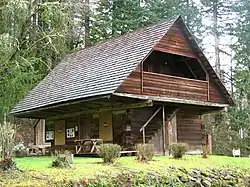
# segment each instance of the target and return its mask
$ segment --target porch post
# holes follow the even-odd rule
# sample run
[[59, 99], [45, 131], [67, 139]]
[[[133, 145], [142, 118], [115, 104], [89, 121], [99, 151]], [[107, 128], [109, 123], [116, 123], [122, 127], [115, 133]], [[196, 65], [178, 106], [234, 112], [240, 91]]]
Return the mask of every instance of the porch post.
[[209, 153], [212, 154], [212, 138], [211, 134], [208, 134], [207, 137], [207, 145], [209, 149]]
[[177, 118], [175, 114], [174, 117], [173, 117], [171, 122], [172, 126], [172, 143], [177, 143]]
[[142, 129], [143, 133], [143, 143], [144, 145], [146, 141], [145, 136], [145, 128]]
[[165, 107], [163, 104], [162, 109], [162, 131], [163, 145], [163, 155], [167, 154], [166, 153], [166, 144], [165, 146], [166, 142], [166, 138], [165, 125]]

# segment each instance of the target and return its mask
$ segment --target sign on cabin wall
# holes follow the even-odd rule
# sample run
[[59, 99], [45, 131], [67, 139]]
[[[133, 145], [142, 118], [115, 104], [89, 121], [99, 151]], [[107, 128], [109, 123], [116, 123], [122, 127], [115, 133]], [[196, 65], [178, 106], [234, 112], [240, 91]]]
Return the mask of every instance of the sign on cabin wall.
[[46, 141], [54, 140], [54, 131], [46, 131]]
[[72, 118], [70, 118], [66, 119], [66, 132], [65, 130], [66, 135], [66, 139], [73, 139], [77, 137], [78, 137], [78, 118], [74, 117]]
[[75, 128], [69, 128], [67, 129], [66, 130], [66, 137], [69, 138], [74, 138], [75, 136]]

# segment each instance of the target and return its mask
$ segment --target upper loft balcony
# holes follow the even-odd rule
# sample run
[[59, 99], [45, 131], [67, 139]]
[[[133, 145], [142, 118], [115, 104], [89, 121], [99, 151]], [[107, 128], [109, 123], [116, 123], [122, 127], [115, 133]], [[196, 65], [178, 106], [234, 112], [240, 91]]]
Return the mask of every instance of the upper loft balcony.
[[224, 103], [225, 101], [218, 89], [217, 85], [213, 83], [204, 70], [199, 61], [195, 58], [188, 57], [166, 53], [157, 51], [153, 51], [149, 57], [141, 64], [130, 74], [125, 82], [121, 85], [117, 91], [121, 93], [138, 94], [162, 97], [166, 97], [171, 99], [180, 99], [197, 101], [219, 103]]

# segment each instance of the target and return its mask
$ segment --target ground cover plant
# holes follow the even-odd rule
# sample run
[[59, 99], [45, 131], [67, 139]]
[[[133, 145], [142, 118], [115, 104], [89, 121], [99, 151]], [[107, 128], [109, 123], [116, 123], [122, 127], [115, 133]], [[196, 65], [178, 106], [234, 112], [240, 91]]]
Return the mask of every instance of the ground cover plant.
[[248, 186], [243, 183], [249, 182], [250, 168], [250, 158], [237, 158], [221, 156], [211, 156], [204, 160], [201, 156], [185, 156], [181, 159], [173, 159], [172, 157], [160, 156], [155, 156], [153, 161], [146, 162], [138, 162], [135, 157], [121, 157], [116, 163], [111, 165], [101, 164], [102, 158], [74, 158], [74, 163], [71, 168], [51, 168], [51, 163], [54, 157], [31, 157], [17, 158], [14, 160], [22, 172], [18, 173], [19, 174], [13, 173], [0, 172], [0, 186], [65, 186], [75, 184], [92, 184], [92, 186], [97, 186], [101, 184], [108, 186], [113, 183], [119, 185], [120, 183], [124, 183], [132, 184], [129, 186], [138, 186], [144, 182], [148, 186], [156, 186], [161, 182], [167, 182], [176, 186], [186, 186], [190, 183], [194, 184], [195, 176], [199, 177], [199, 182], [211, 184], [213, 179], [218, 182], [217, 186], [222, 186], [223, 183], [228, 182], [235, 182], [239, 183], [238, 186]]

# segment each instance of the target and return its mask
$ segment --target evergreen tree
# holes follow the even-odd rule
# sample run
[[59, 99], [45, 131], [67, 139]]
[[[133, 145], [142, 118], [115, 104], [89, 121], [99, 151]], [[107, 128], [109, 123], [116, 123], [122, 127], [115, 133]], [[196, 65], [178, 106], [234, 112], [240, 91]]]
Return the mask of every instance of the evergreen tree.
[[[149, 0], [142, 1], [138, 0], [100, 0], [97, 5], [96, 12], [92, 20], [91, 38], [93, 43], [102, 41], [113, 36], [117, 36], [136, 29], [159, 21], [164, 20], [176, 19], [180, 14], [184, 17], [188, 26], [194, 31], [198, 31], [202, 32], [201, 29], [201, 17], [199, 13], [199, 9], [195, 3], [191, 0], [172, 0], [168, 1], [154, 0], [147, 1]], [[200, 32], [196, 32], [198, 36], [199, 33]]]
[[214, 38], [214, 44], [215, 64], [215, 70], [218, 76], [221, 77], [221, 62], [220, 53], [223, 51], [220, 47], [220, 38], [224, 35], [229, 33], [225, 32], [227, 31], [227, 27], [230, 22], [230, 18], [231, 14], [232, 4], [231, 0], [201, 0], [201, 2], [203, 6], [203, 13], [204, 19], [206, 19], [212, 22], [212, 24], [207, 24], [206, 29], [208, 33], [206, 34], [212, 34]]
[[241, 146], [243, 150], [250, 152], [250, 92], [250, 57], [249, 59], [250, 53], [250, 2], [242, 0], [236, 4], [235, 9], [238, 16], [237, 22], [235, 26], [233, 34], [237, 37], [237, 41], [232, 47], [235, 53], [234, 59], [236, 60], [235, 79], [235, 92], [234, 94], [236, 103], [236, 107], [232, 109], [231, 113], [232, 117], [232, 128], [239, 132], [241, 136]]
[[72, 8], [73, 2], [64, 0], [60, 1], [52, 0], [48, 1], [38, 0], [40, 1], [14, 0], [2, 0], [0, 6], [0, 77], [0, 101], [1, 105], [0, 110], [0, 120], [3, 119], [4, 114], [9, 112], [12, 107], [22, 98], [54, 67], [64, 54], [74, 49], [72, 38], [72, 30], [73, 26], [72, 15]]

